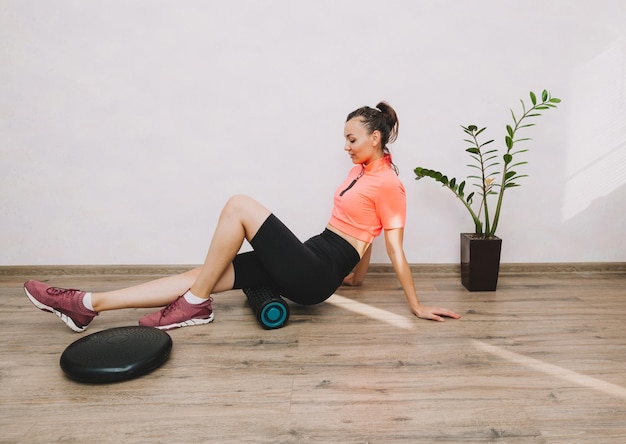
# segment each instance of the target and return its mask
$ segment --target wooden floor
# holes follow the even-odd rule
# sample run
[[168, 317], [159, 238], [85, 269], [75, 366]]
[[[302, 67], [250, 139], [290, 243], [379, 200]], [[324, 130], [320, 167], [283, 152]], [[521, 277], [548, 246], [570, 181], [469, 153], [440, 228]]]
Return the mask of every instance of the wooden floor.
[[0, 276], [0, 443], [139, 443], [162, 442], [270, 443], [428, 443], [432, 442], [573, 443], [626, 443], [626, 276], [623, 272], [551, 273], [503, 273], [497, 292], [469, 293], [460, 284], [460, 277], [453, 273], [414, 275], [422, 301], [448, 307], [463, 315], [463, 319], [437, 323], [412, 318], [393, 274], [371, 274], [362, 288], [342, 288], [327, 303], [308, 308], [292, 305], [291, 321], [282, 329], [265, 331], [258, 325], [239, 290], [216, 297], [214, 324], [170, 331], [174, 344], [171, 357], [162, 367], [141, 378], [117, 384], [85, 385], [66, 379], [58, 365], [63, 348], [84, 335], [117, 326], [133, 325], [147, 310], [128, 310], [104, 313], [82, 334], [73, 333], [54, 316], [35, 309], [22, 293], [21, 285], [26, 278], [43, 278], [57, 285], [92, 290], [111, 289], [144, 281], [151, 276], [105, 275], [59, 276]]

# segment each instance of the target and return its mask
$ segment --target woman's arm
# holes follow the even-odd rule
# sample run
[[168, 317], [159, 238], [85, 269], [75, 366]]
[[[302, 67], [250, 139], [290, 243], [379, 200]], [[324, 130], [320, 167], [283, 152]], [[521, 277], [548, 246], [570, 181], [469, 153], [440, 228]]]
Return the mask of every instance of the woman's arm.
[[457, 319], [461, 317], [450, 310], [438, 307], [428, 307], [420, 304], [414, 285], [412, 274], [403, 249], [403, 240], [404, 228], [385, 230], [385, 239], [387, 252], [392, 263], [396, 274], [404, 291], [405, 296], [413, 314], [420, 318], [440, 321], [444, 321], [443, 316]]
[[366, 250], [363, 256], [359, 262], [350, 274], [344, 278], [343, 284], [350, 286], [358, 286], [362, 285], [364, 279], [367, 273], [370, 261], [372, 245], [370, 245]]

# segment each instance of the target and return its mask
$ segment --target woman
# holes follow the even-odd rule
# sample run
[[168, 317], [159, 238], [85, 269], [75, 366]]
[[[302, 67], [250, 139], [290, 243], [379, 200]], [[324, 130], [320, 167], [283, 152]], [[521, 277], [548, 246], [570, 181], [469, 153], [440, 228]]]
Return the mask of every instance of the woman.
[[[296, 303], [308, 305], [322, 302], [332, 295], [341, 284], [359, 285], [365, 275], [369, 262], [372, 240], [384, 230], [386, 248], [413, 315], [421, 318], [443, 321], [442, 316], [460, 318], [458, 314], [446, 309], [421, 305], [415, 291], [412, 275], [402, 247], [406, 212], [405, 192], [387, 146], [397, 138], [399, 124], [395, 111], [384, 101], [375, 108], [362, 107], [349, 114], [344, 127], [345, 148], [355, 166], [335, 193], [332, 214], [326, 229], [320, 234], [302, 243], [266, 208], [251, 198], [241, 195], [233, 196], [223, 208], [203, 266], [181, 274], [110, 292], [94, 293], [51, 287], [36, 281], [27, 281], [24, 286], [26, 294], [33, 304], [43, 310], [55, 313], [72, 329], [79, 332], [84, 330], [99, 312], [124, 308], [166, 307], [140, 319], [138, 324], [165, 329], [210, 323], [213, 319], [211, 294], [234, 289], [269, 286]], [[244, 240], [248, 240], [254, 251], [238, 254]]]

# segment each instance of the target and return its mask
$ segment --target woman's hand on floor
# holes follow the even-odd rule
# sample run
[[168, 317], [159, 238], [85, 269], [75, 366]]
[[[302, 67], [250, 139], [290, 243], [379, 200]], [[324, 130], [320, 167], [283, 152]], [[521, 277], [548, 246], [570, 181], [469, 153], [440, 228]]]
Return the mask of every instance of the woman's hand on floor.
[[433, 307], [427, 306], [421, 306], [412, 309], [413, 312], [418, 318], [430, 320], [434, 320], [439, 322], [443, 322], [445, 321], [444, 317], [459, 319], [461, 316], [452, 311], [447, 309], [434, 306]]

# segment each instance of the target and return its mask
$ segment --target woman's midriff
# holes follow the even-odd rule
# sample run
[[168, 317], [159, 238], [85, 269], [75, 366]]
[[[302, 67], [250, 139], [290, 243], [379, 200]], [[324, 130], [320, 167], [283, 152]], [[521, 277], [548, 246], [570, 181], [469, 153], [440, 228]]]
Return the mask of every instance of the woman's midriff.
[[341, 231], [333, 226], [329, 224], [326, 228], [331, 231], [340, 236], [353, 246], [358, 253], [359, 257], [363, 257], [364, 254], [368, 247], [369, 247], [370, 243], [353, 237]]

